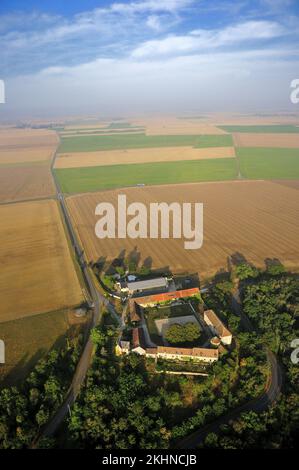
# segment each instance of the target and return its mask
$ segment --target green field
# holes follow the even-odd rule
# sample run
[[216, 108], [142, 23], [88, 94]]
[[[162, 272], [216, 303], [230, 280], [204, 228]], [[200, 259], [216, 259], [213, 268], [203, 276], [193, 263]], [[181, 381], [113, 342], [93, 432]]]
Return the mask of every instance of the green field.
[[241, 174], [244, 178], [257, 179], [299, 179], [299, 149], [259, 148], [237, 148], [237, 156], [239, 157]]
[[[110, 135], [109, 136], [129, 134], [135, 134], [144, 135], [144, 129], [142, 128], [133, 128], [131, 129], [113, 129], [105, 130], [97, 129], [92, 131], [92, 135], [93, 137], [98, 136], [107, 136], [108, 133]], [[77, 136], [90, 136], [86, 132], [86, 130], [81, 129], [77, 131], [65, 131], [61, 134], [61, 138], [63, 139], [72, 137]]]
[[41, 357], [53, 347], [58, 347], [64, 344], [66, 337], [72, 336], [78, 332], [78, 326], [69, 326], [68, 317], [66, 311], [57, 311], [7, 322], [0, 324], [0, 338], [4, 340], [6, 349], [6, 364], [0, 367], [0, 387], [18, 383], [25, 378]]
[[128, 122], [112, 122], [105, 128], [110, 129], [124, 129], [132, 127], [142, 127], [140, 126], [135, 126]]
[[63, 131], [62, 136], [63, 138], [65, 135], [74, 136], [84, 134], [91, 131], [97, 135], [108, 134], [121, 134], [137, 132], [144, 134], [145, 130], [144, 126], [131, 125], [133, 124], [126, 122], [113, 122], [108, 125], [104, 127], [75, 128], [71, 128], [67, 129], [63, 128], [60, 130]]
[[217, 181], [234, 179], [237, 173], [235, 157], [226, 159], [216, 159], [195, 161], [173, 162], [165, 162], [138, 164], [120, 165], [105, 166], [82, 168], [60, 169], [55, 170], [63, 192], [68, 193], [75, 193], [92, 191], [122, 187], [135, 186], [139, 184], [152, 185], [156, 185], [172, 183], [181, 183], [205, 181]]
[[147, 136], [144, 134], [119, 134], [117, 135], [102, 135], [82, 136], [62, 137], [58, 153], [81, 152], [104, 150], [126, 149], [133, 148], [144, 148], [182, 146], [192, 146], [197, 148], [214, 147], [228, 147], [233, 146], [232, 135], [171, 135]]
[[223, 126], [216, 126], [227, 132], [234, 133], [299, 133], [299, 128], [294, 125], [227, 125]]

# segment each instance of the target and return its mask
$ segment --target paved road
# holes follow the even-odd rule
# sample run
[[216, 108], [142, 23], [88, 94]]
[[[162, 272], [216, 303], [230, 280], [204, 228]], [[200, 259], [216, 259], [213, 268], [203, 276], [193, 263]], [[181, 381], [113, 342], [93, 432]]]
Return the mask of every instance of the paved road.
[[[269, 350], [267, 350], [267, 357], [270, 367], [270, 374], [266, 389], [260, 397], [238, 407], [224, 416], [196, 431], [178, 442], [176, 447], [180, 449], [194, 449], [204, 440], [209, 433], [219, 431], [221, 425], [228, 424], [233, 420], [236, 420], [243, 412], [254, 411], [258, 413], [265, 411], [276, 401], [280, 393], [282, 385], [282, 371], [275, 355]], [[253, 331], [253, 327], [250, 321], [241, 308], [240, 294], [238, 290], [236, 290], [233, 297], [232, 306], [234, 310], [241, 318], [242, 323], [248, 331]]]
[[[54, 167], [56, 156], [56, 151], [52, 159], [51, 170], [56, 189], [57, 199], [60, 205], [65, 223], [67, 228], [69, 237], [81, 268], [86, 287], [90, 296], [93, 312], [92, 323], [91, 327], [96, 326], [100, 321], [102, 312], [104, 306], [119, 322], [119, 318], [113, 307], [105, 297], [100, 294], [95, 285], [82, 249], [78, 241], [77, 236], [72, 225], [65, 199], [54, 171]], [[53, 435], [63, 421], [69, 410], [69, 409], [76, 399], [79, 393], [91, 363], [93, 346], [90, 336], [87, 341], [78, 364], [66, 397], [65, 401], [55, 414], [47, 424], [42, 431], [42, 435], [47, 436]]]

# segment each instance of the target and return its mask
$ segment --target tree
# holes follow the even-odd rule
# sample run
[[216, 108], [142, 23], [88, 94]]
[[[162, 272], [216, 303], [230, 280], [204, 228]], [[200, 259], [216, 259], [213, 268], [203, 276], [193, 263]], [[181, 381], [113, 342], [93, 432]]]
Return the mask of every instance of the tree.
[[243, 264], [239, 264], [236, 268], [236, 274], [240, 281], [245, 280], [251, 278], [256, 278], [258, 277], [260, 273], [258, 269], [255, 267], [251, 265], [246, 263], [241, 263]]
[[210, 433], [206, 436], [205, 441], [205, 446], [209, 448], [213, 448], [217, 447], [218, 441], [218, 436], [214, 433]]
[[104, 346], [103, 345], [105, 340], [105, 336], [101, 329], [97, 327], [91, 330], [90, 337], [94, 345], [95, 345], [98, 347]]
[[46, 424], [49, 419], [50, 415], [49, 410], [42, 406], [36, 415], [36, 421], [38, 425], [38, 426], [42, 426]]
[[185, 340], [188, 342], [191, 342], [196, 340], [199, 339], [201, 332], [200, 328], [196, 323], [190, 322], [191, 323], [187, 323], [184, 327]]
[[286, 269], [282, 263], [278, 260], [267, 260], [266, 265], [266, 269], [267, 273], [273, 276], [277, 276], [285, 273], [286, 271]]
[[104, 275], [103, 277], [102, 275], [102, 281], [107, 288], [112, 291], [114, 288], [115, 281], [113, 277], [108, 275]]
[[168, 342], [172, 344], [180, 344], [188, 342], [192, 342], [199, 339], [201, 332], [200, 327], [195, 323], [191, 322], [184, 325], [176, 324], [171, 325], [168, 329], [166, 333], [165, 337]]
[[151, 269], [147, 266], [143, 265], [139, 270], [139, 274], [143, 276], [149, 275], [151, 273]]
[[125, 270], [123, 266], [118, 266], [116, 267], [116, 271], [120, 276], [124, 276], [125, 272]]
[[168, 342], [173, 344], [178, 343], [183, 343], [185, 339], [183, 326], [179, 324], [172, 324], [174, 325], [170, 326], [166, 332], [165, 337]]

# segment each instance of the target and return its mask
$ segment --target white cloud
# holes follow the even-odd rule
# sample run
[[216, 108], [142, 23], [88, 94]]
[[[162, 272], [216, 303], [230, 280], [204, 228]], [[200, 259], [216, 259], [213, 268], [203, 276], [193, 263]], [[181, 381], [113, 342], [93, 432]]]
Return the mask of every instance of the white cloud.
[[169, 12], [174, 13], [187, 7], [195, 3], [195, 0], [144, 0], [146, 1], [132, 2], [127, 4], [123, 3], [115, 3], [111, 5], [111, 11], [114, 11], [122, 13], [125, 12], [133, 13], [144, 12]]
[[162, 29], [162, 25], [160, 16], [156, 15], [150, 15], [148, 18], [146, 23], [148, 27], [154, 30], [155, 31], [159, 31]]
[[156, 40], [146, 41], [135, 49], [132, 53], [132, 57], [137, 58], [144, 58], [154, 56], [159, 56], [186, 53], [190, 53], [210, 48], [215, 48], [228, 45], [238, 44], [242, 42], [279, 37], [287, 33], [287, 32], [282, 26], [275, 22], [267, 21], [250, 21], [227, 27], [221, 30], [208, 30], [200, 29], [192, 31], [189, 35], [179, 36], [172, 35], [160, 40]]
[[[31, 111], [34, 107], [66, 113], [87, 113], [93, 110], [97, 113], [117, 114], [153, 110], [174, 111], [181, 112], [195, 107], [216, 110], [226, 108], [231, 110], [234, 103], [241, 109], [243, 105], [262, 108], [273, 102], [273, 106], [287, 102], [289, 90], [288, 83], [296, 74], [299, 63], [294, 31], [298, 31], [298, 22], [278, 16], [277, 21], [256, 20], [233, 24], [220, 28], [223, 16], [214, 18], [216, 26], [206, 29], [198, 28], [186, 33], [170, 34], [166, 36], [165, 31], [184, 18], [184, 9], [197, 5], [198, 21], [192, 17], [193, 28], [204, 24], [201, 20], [203, 0], [157, 0], [135, 1], [128, 3], [116, 2], [109, 6], [81, 13], [70, 19], [59, 17], [37, 18], [32, 27], [21, 27], [23, 18], [15, 16], [9, 19], [12, 28], [2, 29], [1, 67], [6, 62], [6, 69], [19, 77], [7, 79], [7, 105], [0, 109], [1, 113], [10, 109]], [[193, 10], [188, 10], [187, 21], [193, 14]], [[267, 42], [273, 38], [281, 38], [280, 41]], [[186, 24], [182, 24], [180, 31], [185, 31]], [[33, 73], [33, 66], [42, 72]]]
[[7, 82], [8, 99], [5, 110], [26, 110], [29, 114], [33, 110], [41, 114], [44, 109], [48, 113], [93, 113], [104, 116], [150, 112], [187, 112], [194, 109], [198, 111], [243, 110], [264, 111], [268, 109], [287, 109], [289, 105], [289, 84], [299, 66], [299, 52], [293, 49], [271, 49], [267, 50], [228, 52], [167, 58], [163, 60], [144, 61], [131, 58], [117, 59], [100, 59], [77, 66], [49, 68], [35, 75], [18, 77]]
[[61, 17], [57, 15], [52, 15], [45, 13], [41, 13], [33, 11], [29, 13], [22, 12], [18, 12], [8, 13], [0, 16], [0, 33], [4, 33], [10, 31], [15, 30], [19, 28], [30, 30], [34, 24], [34, 26], [39, 25], [39, 26], [48, 27], [52, 24], [54, 24], [61, 20]]
[[[0, 16], [0, 32], [8, 29], [8, 26], [4, 28], [4, 24], [9, 25], [10, 31], [6, 36], [2, 37], [2, 41], [5, 40], [13, 46], [20, 47], [39, 41], [43, 44], [83, 33], [95, 31], [107, 33], [112, 27], [114, 32], [116, 27], [118, 30], [121, 23], [132, 20], [134, 16], [149, 13], [161, 13], [176, 14], [180, 11], [193, 4], [195, 0], [148, 0], [128, 3], [112, 3], [109, 7], [103, 8], [98, 8], [75, 15], [71, 20], [66, 20], [60, 17], [34, 13], [27, 15], [22, 12], [11, 15]], [[159, 15], [151, 15], [147, 21], [149, 26], [154, 29], [158, 29], [159, 23]], [[31, 23], [31, 32], [27, 31], [21, 32], [17, 30], [13, 30], [10, 28], [24, 25], [25, 19]], [[56, 23], [49, 28], [42, 31], [34, 31], [39, 25], [54, 22], [55, 19]]]

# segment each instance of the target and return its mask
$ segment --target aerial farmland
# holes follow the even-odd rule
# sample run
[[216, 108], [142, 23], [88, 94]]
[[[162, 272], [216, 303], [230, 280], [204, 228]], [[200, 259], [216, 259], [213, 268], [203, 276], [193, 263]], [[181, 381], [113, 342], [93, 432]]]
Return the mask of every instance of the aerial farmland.
[[[73, 222], [89, 261], [95, 262], [103, 256], [110, 262], [124, 250], [129, 254], [136, 248], [140, 255], [140, 264], [149, 259], [155, 269], [168, 267], [173, 272], [198, 272], [202, 279], [207, 278], [219, 271], [227, 269], [227, 257], [239, 252], [250, 262], [260, 267], [264, 267], [266, 258], [278, 257], [289, 268], [297, 268], [299, 251], [298, 242], [299, 233], [298, 210], [299, 193], [296, 189], [290, 188], [268, 181], [236, 181], [228, 182], [170, 185], [164, 185], [152, 187], [132, 188], [124, 190], [101, 192], [68, 197], [68, 203]], [[137, 200], [147, 205], [152, 201], [184, 202], [187, 195], [190, 202], [202, 201], [204, 205], [204, 243], [201, 249], [193, 251], [185, 250], [182, 240], [173, 239], [171, 240], [97, 239], [94, 232], [94, 227], [97, 220], [93, 210], [99, 202], [112, 202], [116, 207], [118, 194], [126, 194], [129, 203]]]
[[[278, 124], [272, 123], [267, 125], [264, 120], [253, 125], [252, 118], [239, 125], [205, 124], [202, 119], [176, 119], [168, 117], [162, 120], [135, 121], [144, 126], [145, 130], [136, 135], [125, 134], [122, 127], [114, 136], [87, 135], [84, 128], [75, 131], [82, 134], [69, 137], [62, 135], [55, 166], [58, 177], [65, 192], [69, 194], [145, 184], [150, 185], [173, 183], [180, 183], [242, 179], [294, 179], [299, 178], [298, 157], [299, 148], [297, 127], [292, 124]], [[153, 126], [160, 126], [159, 131], [152, 132]], [[188, 124], [193, 134], [187, 132]], [[137, 124], [131, 123], [132, 129]]]
[[[76, 449], [84, 450], [85, 466], [95, 454], [99, 465], [134, 468], [139, 464], [193, 466], [212, 450], [298, 449], [299, 439], [299, 70], [299, 0], [78, 0], [74, 1], [0, 0], [0, 455], [2, 450], [41, 450], [69, 449], [69, 462], [77, 459]], [[40, 453], [22, 452], [22, 457], [35, 459]], [[217, 464], [213, 454], [208, 460], [208, 467]]]
[[[56, 190], [51, 171], [51, 166], [58, 142], [58, 135], [50, 129], [18, 129], [11, 127], [0, 129], [0, 237], [1, 241], [0, 256], [1, 271], [0, 276], [0, 290], [2, 299], [0, 309], [0, 333], [6, 344], [7, 364], [1, 371], [1, 379], [14, 383], [24, 376], [24, 372], [30, 370], [37, 360], [59, 340], [62, 344], [70, 327], [68, 311], [81, 303], [84, 299], [73, 254], [68, 241], [58, 205], [55, 199]], [[40, 332], [36, 337], [36, 327]], [[11, 374], [15, 367], [15, 374]]]
[[[101, 255], [111, 261], [124, 249], [129, 254], [136, 246], [142, 260], [150, 258], [154, 268], [168, 267], [173, 271], [197, 271], [202, 278], [210, 277], [218, 271], [225, 270], [228, 257], [240, 252], [248, 261], [262, 267], [267, 259], [277, 257], [288, 267], [294, 269], [298, 267], [298, 253], [296, 242], [298, 235], [297, 216], [299, 195], [295, 182], [299, 177], [299, 147], [297, 127], [291, 122], [277, 124], [277, 118], [268, 119], [240, 118], [236, 124], [219, 117], [215, 120], [189, 117], [185, 119], [167, 117], [163, 119], [137, 119], [131, 123], [132, 129], [141, 126], [144, 130], [138, 135], [123, 134], [124, 128], [116, 123], [113, 127], [120, 130], [113, 136], [88, 135], [84, 129], [67, 130], [78, 134], [67, 138], [62, 134], [55, 165], [55, 170], [63, 190], [68, 196], [67, 200], [74, 225], [89, 261], [96, 262]], [[205, 212], [204, 246], [196, 254], [186, 252], [177, 240], [164, 241], [136, 240], [98, 240], [94, 233], [95, 218], [94, 209], [99, 202], [106, 201], [116, 203], [117, 194], [126, 194], [129, 200], [137, 200], [149, 204], [151, 200], [171, 202], [185, 199], [204, 202]], [[289, 185], [277, 184], [277, 180], [290, 181]]]
[[25, 200], [29, 199], [42, 198], [54, 196], [55, 190], [50, 170], [51, 161], [58, 143], [58, 139], [56, 133], [50, 130], [20, 129], [9, 128], [11, 129], [0, 129], [0, 202], [8, 202]]
[[[75, 315], [86, 302], [88, 288], [81, 270], [86, 268], [94, 277], [93, 267], [101, 262], [106, 270], [121, 258], [137, 258], [136, 269], [185, 278], [191, 276], [204, 285], [216, 276], [228, 275], [232, 259], [239, 259], [262, 270], [273, 262], [282, 264], [288, 271], [297, 272], [299, 268], [299, 148], [297, 128], [291, 123], [277, 124], [276, 118], [268, 121], [251, 118], [228, 121], [220, 117], [194, 118], [167, 118], [131, 119], [86, 124], [60, 125], [58, 129], [4, 129], [0, 131], [0, 237], [1, 241], [0, 260], [2, 267], [0, 275], [0, 291], [2, 299], [0, 310], [0, 333], [6, 344], [8, 362], [2, 367], [0, 377], [3, 385], [19, 384], [40, 358], [44, 357], [53, 347], [63, 348], [73, 338], [79, 338], [87, 328], [89, 315], [78, 320]], [[167, 239], [98, 239], [95, 233], [96, 218], [95, 209], [100, 202], [110, 203], [116, 207], [119, 195], [126, 195], [128, 204], [137, 201], [147, 208], [154, 202], [203, 203], [204, 213], [203, 245], [200, 249], [186, 250], [182, 239], [173, 238]], [[70, 224], [79, 246], [75, 246], [73, 237], [67, 224]], [[66, 222], [65, 211], [69, 214]]]
[[[1, 223], [0, 237], [1, 241], [0, 258], [3, 266], [1, 270], [0, 290], [2, 298], [0, 310], [0, 322], [7, 321], [32, 315], [56, 310], [71, 305], [79, 304], [82, 298], [80, 286], [76, 276], [56, 201], [50, 200], [20, 203], [0, 207]], [[22, 276], [17, 276], [21, 269], [23, 273]], [[21, 296], [16, 296], [16, 292], [22, 292]]]

